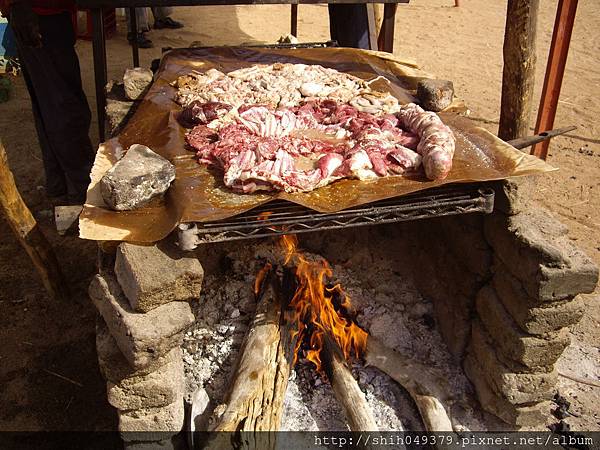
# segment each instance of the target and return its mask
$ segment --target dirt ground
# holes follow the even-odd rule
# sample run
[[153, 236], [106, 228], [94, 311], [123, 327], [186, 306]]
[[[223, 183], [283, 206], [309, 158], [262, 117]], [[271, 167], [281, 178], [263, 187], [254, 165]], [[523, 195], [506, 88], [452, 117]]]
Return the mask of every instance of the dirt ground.
[[[78, 240], [75, 234], [62, 237], [54, 233], [51, 209], [43, 195], [43, 171], [28, 98], [22, 78], [16, 78], [11, 101], [0, 105], [0, 135], [6, 147], [19, 189], [55, 248], [73, 291], [73, 300], [66, 304], [55, 304], [46, 295], [26, 255], [15, 240], [4, 219], [0, 223], [0, 430], [115, 430], [116, 415], [106, 402], [103, 382], [97, 368], [94, 340], [94, 311], [86, 295], [87, 284], [95, 269], [96, 244]], [[578, 125], [578, 130], [553, 141], [548, 161], [561, 170], [538, 179], [535, 198], [569, 226], [571, 238], [600, 265], [600, 182], [598, 176], [600, 165], [600, 124], [596, 119], [600, 112], [600, 67], [597, 63], [600, 45], [600, 4], [596, 0], [581, 0], [555, 127]], [[409, 5], [399, 5], [397, 17], [395, 55], [416, 60], [427, 71], [453, 81], [458, 95], [469, 105], [473, 117], [493, 132], [497, 132], [502, 66], [502, 41], [506, 3], [486, 0], [463, 0], [461, 8], [453, 8], [453, 0], [412, 0]], [[184, 47], [196, 40], [207, 46], [261, 41], [270, 43], [289, 31], [289, 6], [246, 6], [242, 7], [205, 7], [176, 9], [173, 16], [187, 25], [179, 32], [156, 30], [148, 33], [156, 48], [141, 51], [142, 65], [148, 67], [152, 59], [160, 57], [161, 47]], [[599, 381], [600, 377], [600, 305], [597, 294], [586, 297], [586, 316], [571, 332], [572, 344], [559, 362], [559, 370]], [[579, 430], [600, 430], [600, 389], [561, 378], [559, 389], [573, 404], [572, 410], [580, 416], [567, 419], [573, 428]], [[557, 0], [541, 0], [537, 53], [536, 100], [540, 94]], [[299, 37], [301, 41], [322, 41], [328, 38], [327, 6], [316, 5], [299, 7]], [[118, 34], [108, 41], [109, 78], [119, 78], [130, 63], [129, 47], [125, 39], [125, 24], [120, 18]], [[88, 41], [79, 41], [77, 47], [80, 57], [85, 88], [91, 105], [95, 103], [91, 46]], [[90, 134], [97, 141], [97, 129], [93, 127]]]

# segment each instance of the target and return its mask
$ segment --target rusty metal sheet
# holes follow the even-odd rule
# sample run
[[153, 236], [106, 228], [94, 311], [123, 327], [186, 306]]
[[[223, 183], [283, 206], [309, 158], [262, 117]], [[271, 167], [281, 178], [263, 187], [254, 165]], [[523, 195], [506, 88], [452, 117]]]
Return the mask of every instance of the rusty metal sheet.
[[[431, 181], [419, 176], [380, 178], [372, 181], [342, 180], [308, 193], [272, 193], [238, 194], [223, 185], [221, 173], [198, 164], [193, 153], [185, 149], [184, 136], [186, 130], [174, 119], [181, 108], [173, 100], [176, 89], [169, 84], [192, 69], [203, 71], [214, 67], [226, 72], [251, 65], [284, 62], [323, 65], [370, 80], [381, 74], [391, 82], [379, 81], [371, 85], [378, 90], [388, 90], [403, 103], [414, 101], [413, 94], [420, 79], [431, 76], [418, 69], [414, 63], [399, 61], [387, 53], [344, 48], [276, 49], [217, 47], [209, 49], [191, 49], [173, 50], [164, 56], [154, 82], [137, 111], [119, 136], [101, 145], [92, 172], [92, 182], [80, 221], [80, 234], [82, 238], [101, 240], [122, 240], [136, 242], [153, 242], [162, 239], [179, 223], [212, 221], [228, 218], [275, 199], [284, 199], [321, 212], [332, 212], [449, 183], [487, 181], [554, 170], [551, 166], [510, 146], [459, 113], [465, 110], [458, 101], [447, 111], [440, 114], [442, 120], [452, 128], [457, 140], [453, 168], [446, 180]], [[124, 212], [112, 211], [105, 207], [99, 191], [98, 181], [117, 159], [123, 150], [136, 143], [147, 145], [176, 165], [176, 179], [163, 200], [136, 211]]]

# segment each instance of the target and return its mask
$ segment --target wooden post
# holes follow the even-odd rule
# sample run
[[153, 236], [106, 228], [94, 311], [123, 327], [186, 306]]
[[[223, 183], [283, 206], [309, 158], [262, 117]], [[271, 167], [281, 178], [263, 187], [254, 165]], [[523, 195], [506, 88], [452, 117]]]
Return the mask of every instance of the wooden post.
[[539, 0], [509, 0], [508, 3], [503, 51], [504, 61], [502, 88], [501, 111], [498, 136], [506, 141], [525, 136], [529, 133], [536, 60], [535, 42]]
[[9, 168], [7, 155], [3, 145], [0, 140], [0, 207], [11, 228], [21, 244], [27, 252], [39, 274], [46, 289], [52, 298], [56, 300], [67, 300], [69, 296], [69, 291], [52, 248], [46, 239], [19, 193], [15, 184], [13, 175]]
[[369, 46], [369, 50], [378, 50], [378, 45], [377, 41], [378, 35], [378, 29], [376, 19], [375, 8], [373, 3], [366, 4], [367, 14], [368, 28]]
[[[578, 0], [560, 0], [558, 7], [547, 65], [544, 83], [535, 131], [536, 134], [547, 131], [553, 128], [565, 69], [578, 2]], [[531, 153], [545, 160], [548, 154], [549, 140], [533, 146]]]

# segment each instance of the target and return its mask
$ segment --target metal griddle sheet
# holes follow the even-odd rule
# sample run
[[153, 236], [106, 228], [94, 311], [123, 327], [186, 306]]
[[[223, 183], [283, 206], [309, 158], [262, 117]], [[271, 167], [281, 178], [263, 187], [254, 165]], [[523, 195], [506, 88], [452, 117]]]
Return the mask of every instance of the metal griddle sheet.
[[[481, 182], [554, 170], [551, 166], [510, 146], [470, 120], [452, 111], [441, 113], [442, 120], [454, 130], [457, 142], [453, 168], [448, 178], [442, 181], [431, 181], [421, 177], [387, 177], [367, 182], [356, 180], [342, 180], [308, 193], [264, 193], [245, 195], [235, 193], [223, 185], [221, 174], [197, 163], [193, 153], [185, 149], [184, 135], [187, 130], [180, 126], [175, 118], [180, 108], [173, 100], [176, 90], [170, 83], [193, 69], [203, 71], [214, 68], [227, 72], [251, 65], [284, 62], [323, 65], [367, 79], [382, 75], [392, 82], [379, 81], [373, 84], [374, 89], [388, 90], [403, 103], [412, 101], [417, 82], [428, 75], [412, 64], [393, 59], [388, 53], [343, 48], [275, 49], [217, 47], [208, 49], [183, 49], [171, 51], [164, 56], [154, 82], [133, 117], [120, 135], [100, 146], [92, 172], [92, 182], [80, 221], [80, 234], [83, 238], [99, 240], [120, 240], [136, 242], [154, 242], [163, 238], [180, 223], [214, 221], [234, 216], [275, 199], [283, 199], [322, 212], [332, 212], [449, 183]], [[163, 200], [136, 211], [116, 212], [106, 208], [99, 192], [98, 182], [103, 175], [129, 146], [137, 143], [146, 145], [172, 162], [176, 167], [177, 177]]]

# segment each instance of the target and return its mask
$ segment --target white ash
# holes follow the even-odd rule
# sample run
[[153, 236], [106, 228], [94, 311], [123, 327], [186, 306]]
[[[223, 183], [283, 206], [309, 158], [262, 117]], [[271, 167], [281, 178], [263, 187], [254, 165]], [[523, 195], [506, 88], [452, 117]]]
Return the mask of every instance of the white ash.
[[[357, 313], [357, 323], [384, 344], [446, 374], [453, 396], [470, 404], [470, 386], [459, 365], [453, 360], [435, 326], [431, 303], [422, 297], [406, 274], [410, 273], [390, 253], [390, 241], [372, 231], [353, 233], [322, 233], [311, 239], [300, 239], [300, 246], [304, 244], [332, 262], [333, 281], [342, 285]], [[199, 387], [204, 387], [215, 405], [221, 403], [224, 399], [243, 338], [255, 308], [253, 289], [254, 277], [267, 260], [274, 260], [274, 254], [280, 257], [275, 240], [242, 245], [233, 243], [216, 246], [206, 257], [216, 259], [217, 252], [221, 253], [225, 268], [206, 276], [203, 290], [195, 310], [197, 321], [184, 338], [184, 358], [188, 393]], [[348, 430], [343, 412], [328, 382], [317, 373], [311, 363], [301, 358], [291, 375], [285, 399], [281, 430], [291, 431], [302, 430], [319, 431]], [[366, 397], [380, 431], [422, 430], [422, 423], [414, 403], [406, 391], [384, 373], [355, 361], [352, 365], [353, 373]], [[456, 430], [486, 430], [480, 414], [470, 408], [452, 407], [450, 414]]]

